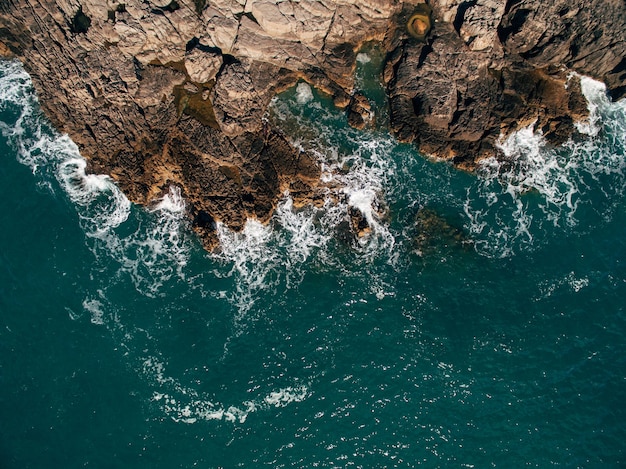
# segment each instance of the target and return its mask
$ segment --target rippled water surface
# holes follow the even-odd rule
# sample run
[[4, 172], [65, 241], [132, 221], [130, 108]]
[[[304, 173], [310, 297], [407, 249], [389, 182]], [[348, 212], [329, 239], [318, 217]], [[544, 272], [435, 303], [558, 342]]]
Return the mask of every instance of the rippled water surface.
[[[268, 227], [250, 220], [242, 234], [217, 226], [223, 250], [213, 254], [204, 253], [186, 221], [184, 199], [177, 187], [147, 209], [132, 205], [107, 176], [85, 174], [85, 162], [70, 139], [55, 132], [41, 115], [27, 75], [16, 63], [0, 62], [0, 191], [0, 468], [144, 467], [148, 468], [231, 467], [518, 467], [522, 466], [621, 467], [626, 461], [626, 349], [625, 186], [626, 102], [609, 103], [600, 84], [583, 78], [592, 118], [580, 127], [587, 137], [557, 150], [544, 147], [541, 137], [525, 129], [501, 143], [512, 164], [485, 160], [475, 176], [423, 158], [385, 133], [386, 111], [376, 72], [380, 60], [374, 52], [358, 56], [357, 83], [374, 102], [375, 120], [366, 131], [352, 130], [330, 100], [303, 83], [275, 99], [268, 116], [293, 142], [320, 158], [327, 195], [324, 206], [296, 208], [286, 193]], [[348, 207], [360, 209], [372, 230], [358, 239], [349, 233]]]

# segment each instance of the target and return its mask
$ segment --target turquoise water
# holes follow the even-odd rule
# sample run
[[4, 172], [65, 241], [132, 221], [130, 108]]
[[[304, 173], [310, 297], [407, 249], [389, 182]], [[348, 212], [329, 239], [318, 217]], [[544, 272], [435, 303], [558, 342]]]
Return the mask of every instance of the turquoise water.
[[[206, 254], [189, 228], [177, 189], [148, 209], [131, 205], [107, 177], [84, 174], [84, 162], [69, 139], [54, 132], [41, 116], [27, 76], [16, 63], [0, 62], [0, 191], [0, 467], [13, 468], [131, 467], [135, 468], [244, 467], [502, 467], [622, 467], [626, 461], [626, 311], [626, 195], [626, 102], [609, 104], [597, 82], [584, 81], [592, 112], [586, 139], [557, 151], [543, 148], [541, 138], [526, 129], [502, 144], [507, 154], [518, 157], [512, 165], [486, 161], [475, 176], [423, 158], [385, 133], [386, 111], [375, 72], [380, 61], [373, 54], [361, 55], [357, 81], [375, 103], [376, 123], [363, 133], [350, 128], [328, 99], [302, 84], [274, 100], [269, 117], [297, 144], [319, 156], [328, 193], [324, 207], [296, 209], [286, 193], [269, 227], [250, 221], [243, 233], [232, 233], [220, 225], [221, 253]], [[356, 240], [347, 230], [347, 205], [361, 208], [370, 222], [372, 232]], [[418, 213], [434, 214], [426, 229]]]

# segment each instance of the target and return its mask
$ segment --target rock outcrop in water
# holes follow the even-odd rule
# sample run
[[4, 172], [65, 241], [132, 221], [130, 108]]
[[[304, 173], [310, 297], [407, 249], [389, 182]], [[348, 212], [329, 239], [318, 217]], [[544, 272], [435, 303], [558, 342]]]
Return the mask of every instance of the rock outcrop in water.
[[528, 0], [495, 1], [491, 0], [433, 0], [431, 4], [435, 21], [427, 43], [406, 39], [391, 53], [386, 68], [385, 75], [390, 101], [392, 131], [402, 140], [415, 142], [423, 153], [445, 159], [451, 159], [456, 163], [471, 168], [479, 158], [497, 154], [496, 142], [502, 137], [531, 124], [554, 144], [564, 143], [575, 131], [575, 122], [585, 118], [587, 109], [578, 79], [572, 72], [588, 75], [605, 82], [612, 97], [620, 99], [626, 92], [626, 7], [623, 1], [567, 1], [543, 2]]
[[573, 122], [585, 116], [586, 108], [577, 79], [567, 74], [573, 70], [605, 81], [614, 99], [626, 94], [625, 11], [623, 0], [541, 2], [534, 0], [431, 0], [432, 15], [424, 38], [416, 39], [407, 34], [406, 24], [420, 1], [399, 3], [393, 0], [303, 0], [299, 1], [255, 0], [5, 0], [0, 5], [0, 55], [20, 58], [31, 75], [44, 111], [58, 129], [69, 134], [89, 161], [90, 171], [110, 174], [132, 201], [146, 204], [163, 194], [172, 183], [182, 188], [195, 227], [210, 248], [215, 243], [215, 221], [240, 230], [249, 216], [268, 221], [280, 195], [287, 189], [300, 204], [313, 199], [320, 173], [315, 159], [296, 148], [264, 118], [271, 97], [302, 79], [332, 95], [338, 108], [347, 107], [351, 125], [364, 128], [371, 114], [367, 101], [352, 88], [356, 51], [366, 40], [382, 41], [389, 54], [384, 76], [390, 100], [391, 129], [401, 140], [414, 141], [422, 152], [471, 167], [478, 158], [496, 153], [497, 138], [533, 122], [552, 142], [561, 143], [574, 132]]
[[150, 203], [173, 184], [181, 186], [196, 227], [209, 247], [216, 241], [213, 232], [216, 219], [236, 230], [242, 228], [248, 216], [267, 221], [279, 196], [288, 189], [297, 202], [309, 201], [320, 178], [316, 160], [290, 145], [285, 137], [263, 118], [273, 95], [303, 79], [333, 95], [336, 104], [343, 108], [353, 101], [359, 103], [357, 120], [366, 109], [358, 97], [351, 99], [356, 48], [365, 41], [384, 38], [400, 6], [394, 2], [374, 0], [346, 1], [190, 0], [4, 0], [0, 5], [0, 55], [20, 57], [31, 76], [45, 112], [59, 130], [70, 135], [88, 161], [90, 171], [110, 174], [133, 202]]

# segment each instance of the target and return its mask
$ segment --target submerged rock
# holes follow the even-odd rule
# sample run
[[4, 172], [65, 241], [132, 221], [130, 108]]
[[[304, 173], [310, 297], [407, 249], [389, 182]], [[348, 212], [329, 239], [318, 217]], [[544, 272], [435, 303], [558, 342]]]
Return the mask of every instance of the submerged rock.
[[434, 209], [428, 208], [421, 208], [417, 213], [415, 217], [415, 226], [416, 234], [414, 238], [414, 243], [416, 251], [421, 255], [430, 251], [443, 248], [456, 247], [467, 247], [472, 243], [460, 226], [455, 226], [452, 221]]

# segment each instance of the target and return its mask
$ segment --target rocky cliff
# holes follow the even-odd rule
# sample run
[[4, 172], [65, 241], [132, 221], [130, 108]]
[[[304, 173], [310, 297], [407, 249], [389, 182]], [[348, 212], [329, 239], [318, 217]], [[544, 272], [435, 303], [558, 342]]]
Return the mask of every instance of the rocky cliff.
[[496, 143], [501, 137], [532, 123], [554, 144], [562, 143], [575, 133], [574, 123], [586, 116], [587, 110], [578, 79], [572, 72], [587, 75], [605, 82], [612, 97], [619, 100], [626, 92], [626, 4], [622, 0], [570, 1], [543, 2], [530, 0], [432, 0], [433, 28], [427, 41], [403, 40], [391, 54], [385, 72], [390, 100], [392, 129], [400, 139], [415, 142], [425, 154], [452, 160], [456, 163], [471, 168], [477, 159], [497, 153]]
[[31, 75], [43, 108], [58, 129], [69, 134], [79, 146], [92, 171], [111, 174], [133, 202], [148, 203], [176, 183], [183, 190], [194, 226], [210, 248], [216, 219], [238, 230], [249, 216], [268, 221], [279, 196], [287, 189], [301, 204], [313, 198], [320, 174], [315, 159], [290, 145], [289, 140], [263, 118], [273, 95], [302, 79], [332, 95], [338, 108], [348, 107], [351, 124], [362, 125], [359, 113], [367, 111], [368, 105], [354, 89], [352, 77], [357, 49], [366, 41], [379, 40], [389, 53], [384, 75], [390, 102], [391, 130], [402, 140], [414, 141], [422, 152], [470, 167], [480, 157], [497, 153], [495, 143], [500, 136], [531, 122], [556, 144], [572, 135], [574, 121], [584, 117], [586, 108], [573, 70], [605, 81], [614, 99], [626, 94], [625, 7], [623, 0], [540, 2], [536, 0], [431, 0], [423, 37], [415, 38], [407, 33], [406, 23], [422, 1], [400, 2], [392, 0], [109, 0], [2, 0], [0, 7], [0, 55], [20, 58]]

